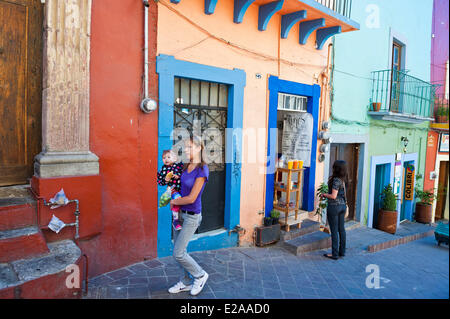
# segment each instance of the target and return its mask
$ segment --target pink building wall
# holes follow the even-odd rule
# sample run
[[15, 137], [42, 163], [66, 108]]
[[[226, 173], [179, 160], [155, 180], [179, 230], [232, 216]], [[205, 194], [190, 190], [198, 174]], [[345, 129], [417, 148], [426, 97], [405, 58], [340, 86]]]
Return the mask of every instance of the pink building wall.
[[434, 84], [440, 84], [443, 85], [437, 89], [437, 94], [444, 94], [445, 89], [446, 69], [446, 64], [449, 59], [449, 0], [434, 0], [433, 19], [432, 34], [433, 32], [431, 51], [431, 82]]

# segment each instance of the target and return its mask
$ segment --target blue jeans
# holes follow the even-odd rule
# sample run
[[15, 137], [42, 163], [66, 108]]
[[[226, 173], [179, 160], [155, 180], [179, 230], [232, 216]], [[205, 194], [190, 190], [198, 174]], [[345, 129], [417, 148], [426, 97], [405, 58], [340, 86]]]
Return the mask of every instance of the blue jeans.
[[187, 253], [187, 247], [192, 237], [199, 226], [201, 222], [202, 218], [201, 214], [191, 215], [184, 213], [180, 211], [179, 220], [182, 225], [182, 230], [173, 230], [174, 238], [174, 243], [173, 256], [179, 264], [183, 267], [184, 271], [184, 277], [180, 280], [186, 285], [190, 285], [193, 279], [188, 275], [192, 275], [195, 279], [196, 278], [202, 277], [205, 273], [201, 266]]
[[345, 255], [346, 243], [345, 221], [346, 205], [328, 205], [327, 210], [327, 218], [330, 228], [331, 235], [332, 241], [332, 256], [336, 257]]

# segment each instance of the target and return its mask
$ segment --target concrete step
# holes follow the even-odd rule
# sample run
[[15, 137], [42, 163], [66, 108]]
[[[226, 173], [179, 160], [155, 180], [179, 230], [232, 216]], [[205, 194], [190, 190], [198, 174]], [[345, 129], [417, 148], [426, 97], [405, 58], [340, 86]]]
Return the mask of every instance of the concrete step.
[[327, 249], [331, 247], [331, 236], [321, 231], [316, 231], [284, 242], [284, 247], [289, 251], [296, 255], [316, 250]]
[[[82, 270], [80, 266], [81, 260], [81, 252], [78, 246], [72, 240], [65, 240], [48, 244], [49, 253], [42, 256], [13, 261], [9, 263], [0, 264], [0, 299], [27, 298], [77, 298], [81, 297], [81, 288]], [[67, 287], [66, 282], [67, 277], [73, 272], [66, 272], [66, 267], [70, 265], [76, 265], [80, 267], [80, 275], [77, 281], [78, 288]]]
[[10, 230], [15, 229], [23, 228], [28, 226], [37, 225], [37, 218], [36, 201], [19, 204], [15, 204], [3, 206], [0, 206], [0, 231]]
[[306, 219], [301, 222], [301, 224], [300, 228], [294, 228], [296, 227], [290, 228], [289, 232], [282, 230], [281, 233], [281, 240], [286, 241], [305, 235], [312, 232], [319, 231], [320, 227], [320, 223], [312, 220], [310, 219]]
[[348, 231], [361, 227], [361, 223], [357, 221], [351, 220], [350, 221], [346, 221], [344, 226], [346, 231]]
[[16, 260], [33, 257], [47, 253], [49, 251], [44, 237], [36, 225], [24, 228], [0, 231], [0, 263], [3, 263]]

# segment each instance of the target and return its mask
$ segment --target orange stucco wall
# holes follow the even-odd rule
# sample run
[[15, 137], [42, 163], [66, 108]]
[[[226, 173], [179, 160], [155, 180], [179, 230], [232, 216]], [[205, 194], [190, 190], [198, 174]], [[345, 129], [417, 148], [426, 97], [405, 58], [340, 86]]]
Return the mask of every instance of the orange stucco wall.
[[[233, 1], [218, 1], [214, 14], [210, 15], [204, 14], [204, 0], [196, 0], [182, 1], [176, 5], [167, 0], [161, 0], [158, 5], [158, 21], [157, 54], [172, 55], [177, 59], [229, 69], [237, 68], [245, 70], [247, 77], [244, 98], [243, 128], [267, 129], [268, 107], [268, 77], [273, 74], [281, 79], [308, 84], [317, 84], [319, 75], [326, 67], [328, 50], [326, 44], [321, 51], [315, 49], [315, 32], [310, 37], [307, 44], [303, 46], [298, 43], [299, 34], [298, 24], [292, 28], [287, 39], [280, 39], [281, 15], [275, 14], [269, 23], [266, 31], [262, 32], [258, 31], [258, 6], [252, 4], [248, 9], [241, 24], [233, 24]], [[241, 217], [240, 224], [248, 231], [242, 239], [244, 244], [252, 241], [252, 233], [254, 226], [261, 225], [262, 215], [258, 214], [264, 207], [265, 185], [265, 169], [261, 161], [251, 164], [246, 160], [253, 151], [265, 155], [267, 147], [267, 132], [256, 144], [248, 143], [244, 137], [241, 189]], [[319, 184], [323, 178], [323, 166], [319, 162], [316, 171], [316, 183]], [[259, 80], [256, 76], [257, 72], [263, 76]]]

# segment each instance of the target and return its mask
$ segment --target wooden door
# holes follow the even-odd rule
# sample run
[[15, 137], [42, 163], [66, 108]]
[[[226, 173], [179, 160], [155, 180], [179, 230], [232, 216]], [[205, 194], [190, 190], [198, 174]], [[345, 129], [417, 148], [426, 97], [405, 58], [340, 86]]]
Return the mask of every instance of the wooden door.
[[43, 15], [43, 8], [40, 0], [0, 0], [0, 140], [0, 186], [20, 184], [24, 184], [33, 173], [33, 159], [41, 150], [42, 59]]
[[331, 144], [330, 153], [330, 162], [329, 171], [331, 176], [333, 163], [337, 160], [343, 160], [347, 162], [348, 174], [348, 182], [346, 186], [346, 193], [348, 204], [349, 210], [349, 214], [348, 219], [351, 220], [355, 219], [356, 213], [356, 207], [358, 172], [359, 150], [359, 144]]
[[441, 161], [440, 164], [439, 173], [438, 186], [437, 199], [435, 213], [435, 220], [437, 221], [443, 218], [444, 216], [444, 211], [446, 204], [447, 194], [448, 190], [447, 187], [448, 183], [449, 163], [448, 161]]

